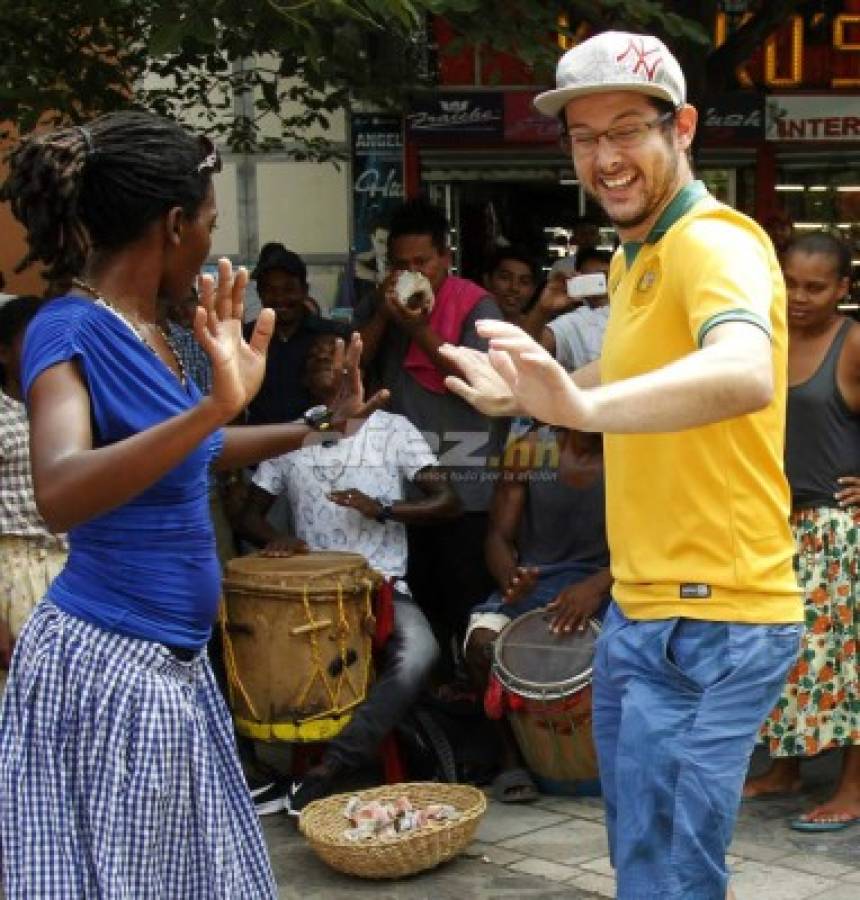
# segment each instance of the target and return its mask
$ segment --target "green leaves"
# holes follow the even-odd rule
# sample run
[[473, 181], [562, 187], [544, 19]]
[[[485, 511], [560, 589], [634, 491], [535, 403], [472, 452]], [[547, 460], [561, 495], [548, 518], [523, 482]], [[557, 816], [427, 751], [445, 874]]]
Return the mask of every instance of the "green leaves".
[[[49, 0], [0, 0], [0, 115], [27, 130], [47, 111], [74, 122], [133, 103], [181, 120], [204, 122], [214, 137], [238, 150], [282, 148], [313, 158], [330, 158], [339, 149], [324, 138], [308, 138], [308, 129], [326, 128], [331, 113], [363, 101], [398, 110], [407, 108], [411, 92], [434, 85], [432, 32], [427, 29], [434, 15], [446, 19], [459, 37], [447, 52], [457, 52], [468, 46], [481, 47], [485, 61], [494, 52], [513, 53], [529, 66], [538, 83], [548, 83], [560, 52], [556, 35], [580, 36], [583, 23], [594, 31], [614, 26], [666, 35], [692, 65], [705, 65], [709, 34], [682, 0], [425, 0], [79, 0], [74, 4]], [[568, 14], [570, 26], [560, 30], [559, 15]]]

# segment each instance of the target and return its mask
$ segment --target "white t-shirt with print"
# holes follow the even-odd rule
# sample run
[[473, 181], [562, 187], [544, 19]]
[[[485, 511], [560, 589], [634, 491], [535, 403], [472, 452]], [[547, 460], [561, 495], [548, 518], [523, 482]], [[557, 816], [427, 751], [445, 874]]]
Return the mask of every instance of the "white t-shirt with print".
[[603, 339], [609, 315], [609, 304], [594, 308], [584, 305], [549, 322], [547, 327], [554, 333], [556, 344], [555, 359], [567, 370], [577, 369], [599, 358], [601, 354]]
[[356, 510], [337, 505], [328, 499], [330, 492], [354, 489], [383, 502], [391, 503], [404, 499], [404, 484], [422, 469], [438, 465], [438, 460], [420, 432], [403, 416], [378, 410], [370, 416], [357, 433], [330, 446], [323, 446], [324, 435], [318, 436], [319, 442], [261, 463], [252, 479], [255, 484], [273, 496], [287, 494], [293, 517], [296, 536], [304, 541], [311, 550], [338, 550], [360, 553], [372, 568], [386, 576], [399, 578], [405, 575], [407, 556], [406, 528], [402, 523], [391, 521], [380, 523], [364, 516]]

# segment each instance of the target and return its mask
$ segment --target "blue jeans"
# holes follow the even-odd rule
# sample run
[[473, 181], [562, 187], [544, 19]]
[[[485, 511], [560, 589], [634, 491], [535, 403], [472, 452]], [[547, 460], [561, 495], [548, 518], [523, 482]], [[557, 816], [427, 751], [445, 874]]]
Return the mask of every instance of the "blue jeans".
[[407, 595], [395, 591], [394, 604], [395, 613], [393, 631], [381, 652], [382, 660], [377, 679], [370, 689], [366, 700], [355, 709], [352, 719], [342, 732], [329, 742], [324, 758], [326, 762], [348, 770], [353, 770], [373, 759], [381, 741], [399, 722], [422, 691], [439, 654], [439, 648], [427, 619], [416, 603]]
[[593, 728], [604, 798], [611, 860], [617, 872], [617, 900], [723, 900], [729, 879], [724, 857], [732, 836], [744, 780], [759, 728], [781, 693], [788, 670], [797, 658], [802, 628], [800, 624], [754, 625], [684, 619], [630, 621], [613, 602], [607, 613], [596, 648], [593, 691]]

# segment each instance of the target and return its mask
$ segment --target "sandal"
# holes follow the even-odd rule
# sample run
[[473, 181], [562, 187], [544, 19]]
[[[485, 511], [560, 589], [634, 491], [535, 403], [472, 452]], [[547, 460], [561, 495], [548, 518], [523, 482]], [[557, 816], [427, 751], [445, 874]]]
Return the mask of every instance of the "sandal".
[[810, 833], [820, 833], [841, 831], [856, 824], [860, 824], [860, 817], [856, 817], [848, 819], [835, 821], [815, 820], [806, 819], [801, 817], [791, 820], [789, 824], [792, 829], [796, 831]]
[[503, 803], [518, 803], [531, 802], [539, 798], [539, 793], [530, 773], [524, 768], [518, 767], [504, 770], [498, 774], [492, 783], [491, 791], [494, 799]]

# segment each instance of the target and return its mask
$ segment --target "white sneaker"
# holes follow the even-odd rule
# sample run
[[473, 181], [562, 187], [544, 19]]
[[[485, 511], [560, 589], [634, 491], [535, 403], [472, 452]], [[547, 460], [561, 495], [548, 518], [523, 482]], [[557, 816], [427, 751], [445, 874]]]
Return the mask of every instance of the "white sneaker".
[[286, 790], [285, 785], [273, 782], [259, 788], [251, 790], [251, 794], [257, 814], [261, 817], [275, 814], [283, 811], [287, 808], [286, 799]]

